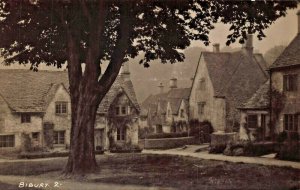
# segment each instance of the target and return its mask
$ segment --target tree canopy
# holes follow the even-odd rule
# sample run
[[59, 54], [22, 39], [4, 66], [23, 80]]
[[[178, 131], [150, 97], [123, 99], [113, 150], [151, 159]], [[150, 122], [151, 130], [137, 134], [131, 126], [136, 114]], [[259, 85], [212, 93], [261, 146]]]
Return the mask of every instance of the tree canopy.
[[[217, 22], [222, 22], [231, 26], [227, 40], [227, 45], [237, 41], [243, 43], [248, 33], [255, 34], [260, 40], [265, 36], [264, 31], [278, 18], [286, 15], [288, 9], [297, 7], [300, 0], [288, 0], [275, 1], [271, 0], [259, 1], [212, 0], [208, 1], [202, 0], [0, 0], [0, 51], [7, 64], [18, 62], [22, 64], [31, 64], [31, 69], [36, 71], [39, 64], [43, 63], [60, 67], [66, 63], [69, 77], [71, 102], [71, 119], [72, 117], [70, 152], [68, 163], [65, 169], [66, 173], [83, 173], [95, 170], [96, 166], [94, 147], [94, 128], [97, 108], [116, 78], [122, 65], [127, 59], [136, 57], [141, 52], [145, 53], [139, 63], [148, 68], [150, 60], [160, 59], [161, 63], [183, 61], [184, 57], [182, 50], [189, 46], [192, 40], [200, 40], [206, 45], [210, 44], [209, 33]], [[105, 60], [109, 63], [105, 71], [101, 69], [101, 65]], [[82, 64], [85, 64], [85, 70], [82, 69]]]

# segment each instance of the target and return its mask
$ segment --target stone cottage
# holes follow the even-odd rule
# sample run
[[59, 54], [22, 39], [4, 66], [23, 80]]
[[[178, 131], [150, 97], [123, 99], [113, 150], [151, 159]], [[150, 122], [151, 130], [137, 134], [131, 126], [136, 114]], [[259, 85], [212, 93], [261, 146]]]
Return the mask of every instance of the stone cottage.
[[[141, 104], [142, 114], [141, 118], [144, 118], [144, 123], [143, 121], [144, 126], [149, 126], [154, 128], [156, 133], [160, 133], [165, 132], [163, 133], [178, 132], [187, 131], [187, 127], [189, 119], [188, 106], [188, 100], [190, 92], [190, 88], [177, 88], [177, 79], [173, 77], [170, 81], [170, 89], [166, 92], [163, 91], [164, 86], [161, 82], [159, 86], [160, 90], [160, 93], [155, 95], [151, 95]], [[175, 124], [180, 124], [178, 125], [175, 128]]]
[[[0, 149], [7, 151], [17, 151], [23, 149], [26, 140], [32, 148], [52, 147], [57, 148], [57, 147], [66, 148], [69, 146], [71, 121], [71, 109], [70, 98], [68, 88], [68, 79], [67, 72], [57, 71], [44, 71], [34, 72], [26, 70], [0, 70]], [[136, 99], [134, 90], [129, 75], [124, 73], [120, 74], [110, 90], [100, 105], [97, 114], [95, 130], [95, 148], [109, 148], [108, 131], [111, 137], [122, 144], [129, 141], [133, 144], [137, 144], [137, 120], [139, 113], [139, 106]], [[130, 122], [125, 122], [123, 127], [112, 130], [113, 126], [113, 117], [110, 113], [114, 111], [124, 118], [130, 117]], [[118, 106], [119, 112], [115, 111]]]
[[190, 119], [197, 119], [201, 121], [207, 120], [211, 123], [215, 131], [224, 131], [228, 132], [239, 129], [240, 113], [237, 108], [254, 94], [262, 84], [266, 82], [268, 78], [266, 71], [266, 63], [262, 55], [253, 53], [253, 36], [248, 34], [248, 39], [243, 46], [240, 51], [232, 52], [220, 52], [219, 44], [214, 44], [213, 48], [213, 52], [202, 52], [199, 59], [192, 86], [189, 102]]
[[288, 46], [283, 52], [275, 61], [271, 66], [269, 70], [270, 74], [272, 91], [271, 102], [271, 109], [272, 125], [274, 125], [275, 132], [280, 132], [284, 131], [291, 132], [300, 132], [300, 78], [299, 80], [300, 72], [300, 11], [297, 13], [298, 17], [298, 32], [296, 36]]
[[259, 89], [254, 93], [250, 99], [249, 99], [243, 104], [239, 108], [241, 112], [240, 128], [239, 133], [239, 138], [243, 140], [249, 140], [249, 138], [252, 140], [266, 140], [270, 139], [270, 83], [270, 79], [268, 81], [261, 85]]

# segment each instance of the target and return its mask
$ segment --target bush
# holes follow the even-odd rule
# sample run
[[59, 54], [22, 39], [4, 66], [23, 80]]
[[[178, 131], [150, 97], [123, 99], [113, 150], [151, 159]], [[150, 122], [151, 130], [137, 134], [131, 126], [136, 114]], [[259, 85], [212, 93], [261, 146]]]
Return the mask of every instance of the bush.
[[296, 132], [289, 132], [287, 135], [287, 137], [283, 143], [282, 142], [280, 148], [276, 156], [276, 158], [283, 160], [298, 161], [300, 161], [300, 151], [299, 134]]
[[110, 148], [110, 152], [115, 153], [139, 153], [143, 150], [137, 145], [134, 145], [127, 143], [123, 145], [121, 145], [115, 144], [114, 146]]
[[145, 127], [143, 128], [139, 128], [138, 133], [139, 140], [140, 139], [144, 139], [147, 135], [152, 134], [154, 133], [155, 129], [152, 127]]
[[210, 142], [211, 138], [210, 139], [210, 134], [214, 132], [213, 127], [209, 121], [206, 121], [200, 122], [197, 120], [191, 120], [189, 124], [190, 124], [190, 135], [195, 137], [196, 139], [200, 139], [201, 141], [200, 143]]
[[216, 154], [218, 154], [223, 153], [226, 148], [226, 145], [217, 145], [215, 146], [210, 148], [209, 153]]
[[147, 136], [143, 138], [149, 139], [153, 139], [168, 138], [173, 138], [184, 137], [188, 137], [188, 132], [182, 132], [178, 133], [156, 133], [145, 135]]
[[282, 131], [284, 132], [279, 133], [276, 139], [276, 140], [278, 143], [282, 143], [287, 139], [287, 135], [286, 131]]

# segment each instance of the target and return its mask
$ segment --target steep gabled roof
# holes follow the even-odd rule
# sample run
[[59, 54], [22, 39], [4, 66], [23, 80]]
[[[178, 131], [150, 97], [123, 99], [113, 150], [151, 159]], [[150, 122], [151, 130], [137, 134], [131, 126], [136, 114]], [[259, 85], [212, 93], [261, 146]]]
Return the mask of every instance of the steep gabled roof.
[[34, 72], [27, 70], [8, 70], [0, 70], [0, 93], [8, 104], [12, 111], [21, 112], [44, 112], [51, 94], [55, 92], [52, 92], [57, 88], [59, 84], [64, 84], [68, 89], [68, 78], [66, 72], [62, 72], [44, 71]]
[[[18, 112], [45, 112], [45, 110], [55, 94], [59, 86], [63, 85], [67, 91], [69, 88], [69, 82], [67, 72], [63, 71], [42, 71], [34, 72], [27, 70], [0, 70], [0, 93], [6, 101], [12, 110]], [[110, 104], [121, 89], [124, 91], [139, 112], [139, 105], [136, 98], [133, 86], [131, 81], [125, 81], [119, 75], [115, 82], [107, 94], [104, 98], [99, 106], [98, 111], [102, 113], [107, 111]]]
[[118, 76], [115, 81], [114, 83], [106, 95], [101, 102], [97, 111], [99, 113], [104, 113], [108, 112], [109, 109], [111, 104], [120, 93], [125, 93], [129, 99], [138, 111], [140, 112], [140, 108], [138, 103], [132, 82], [129, 80], [130, 81], [126, 81], [120, 76]]
[[259, 87], [262, 84], [267, 80], [267, 76], [264, 70], [266, 67], [266, 63], [261, 55], [257, 54], [251, 54], [244, 51], [239, 51], [230, 53], [216, 52], [203, 52], [202, 55], [205, 61], [210, 79], [212, 83], [216, 97], [225, 97], [227, 101], [231, 102], [231, 105], [238, 106], [247, 100]]
[[268, 81], [261, 85], [259, 89], [253, 94], [251, 98], [246, 101], [240, 108], [241, 109], [268, 109], [270, 104], [270, 82], [268, 79]]
[[149, 113], [145, 110], [150, 110], [152, 114], [153, 113], [160, 110], [157, 110], [157, 106], [160, 105], [160, 106], [162, 113], [166, 113], [167, 104], [169, 101], [172, 110], [172, 114], [178, 114], [181, 102], [184, 100], [188, 100], [190, 94], [191, 88], [174, 88], [165, 93], [161, 93], [156, 95], [150, 95], [141, 105], [143, 111], [142, 112], [146, 114], [148, 114]]
[[299, 66], [300, 64], [300, 33], [297, 34], [297, 35], [292, 41], [286, 48], [283, 52], [275, 61], [270, 67], [271, 70], [279, 68], [282, 68], [292, 66]]

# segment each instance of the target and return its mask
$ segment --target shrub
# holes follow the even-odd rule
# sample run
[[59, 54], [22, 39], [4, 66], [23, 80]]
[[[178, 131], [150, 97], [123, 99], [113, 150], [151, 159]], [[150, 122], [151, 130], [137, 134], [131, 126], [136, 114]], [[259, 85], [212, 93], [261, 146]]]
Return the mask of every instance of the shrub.
[[210, 142], [211, 138], [210, 139], [210, 134], [214, 132], [213, 127], [209, 121], [206, 121], [200, 122], [197, 120], [191, 120], [190, 123], [190, 135], [195, 137], [197, 139], [201, 139], [201, 142], [199, 143]]
[[282, 131], [284, 132], [279, 133], [276, 139], [276, 140], [278, 143], [282, 143], [287, 139], [287, 135], [286, 131]]
[[152, 134], [154, 133], [155, 129], [152, 127], [145, 127], [143, 128], [139, 128], [138, 134], [139, 138], [140, 139], [144, 139], [147, 135]]
[[116, 144], [110, 148], [110, 152], [115, 153], [133, 153], [140, 152], [143, 150], [137, 145], [133, 145], [129, 143], [127, 143], [122, 145]]
[[188, 136], [188, 132], [182, 132], [178, 133], [156, 133], [145, 135], [147, 136], [143, 138], [149, 139], [153, 139], [168, 138], [175, 138], [182, 137], [186, 137]]
[[300, 161], [300, 146], [299, 142], [295, 143], [291, 143], [293, 144], [285, 143], [281, 146], [279, 151], [276, 155], [276, 158], [283, 160], [296, 161]]
[[217, 145], [212, 147], [211, 147], [209, 151], [209, 153], [216, 154], [218, 154], [223, 153], [226, 148], [226, 145]]

